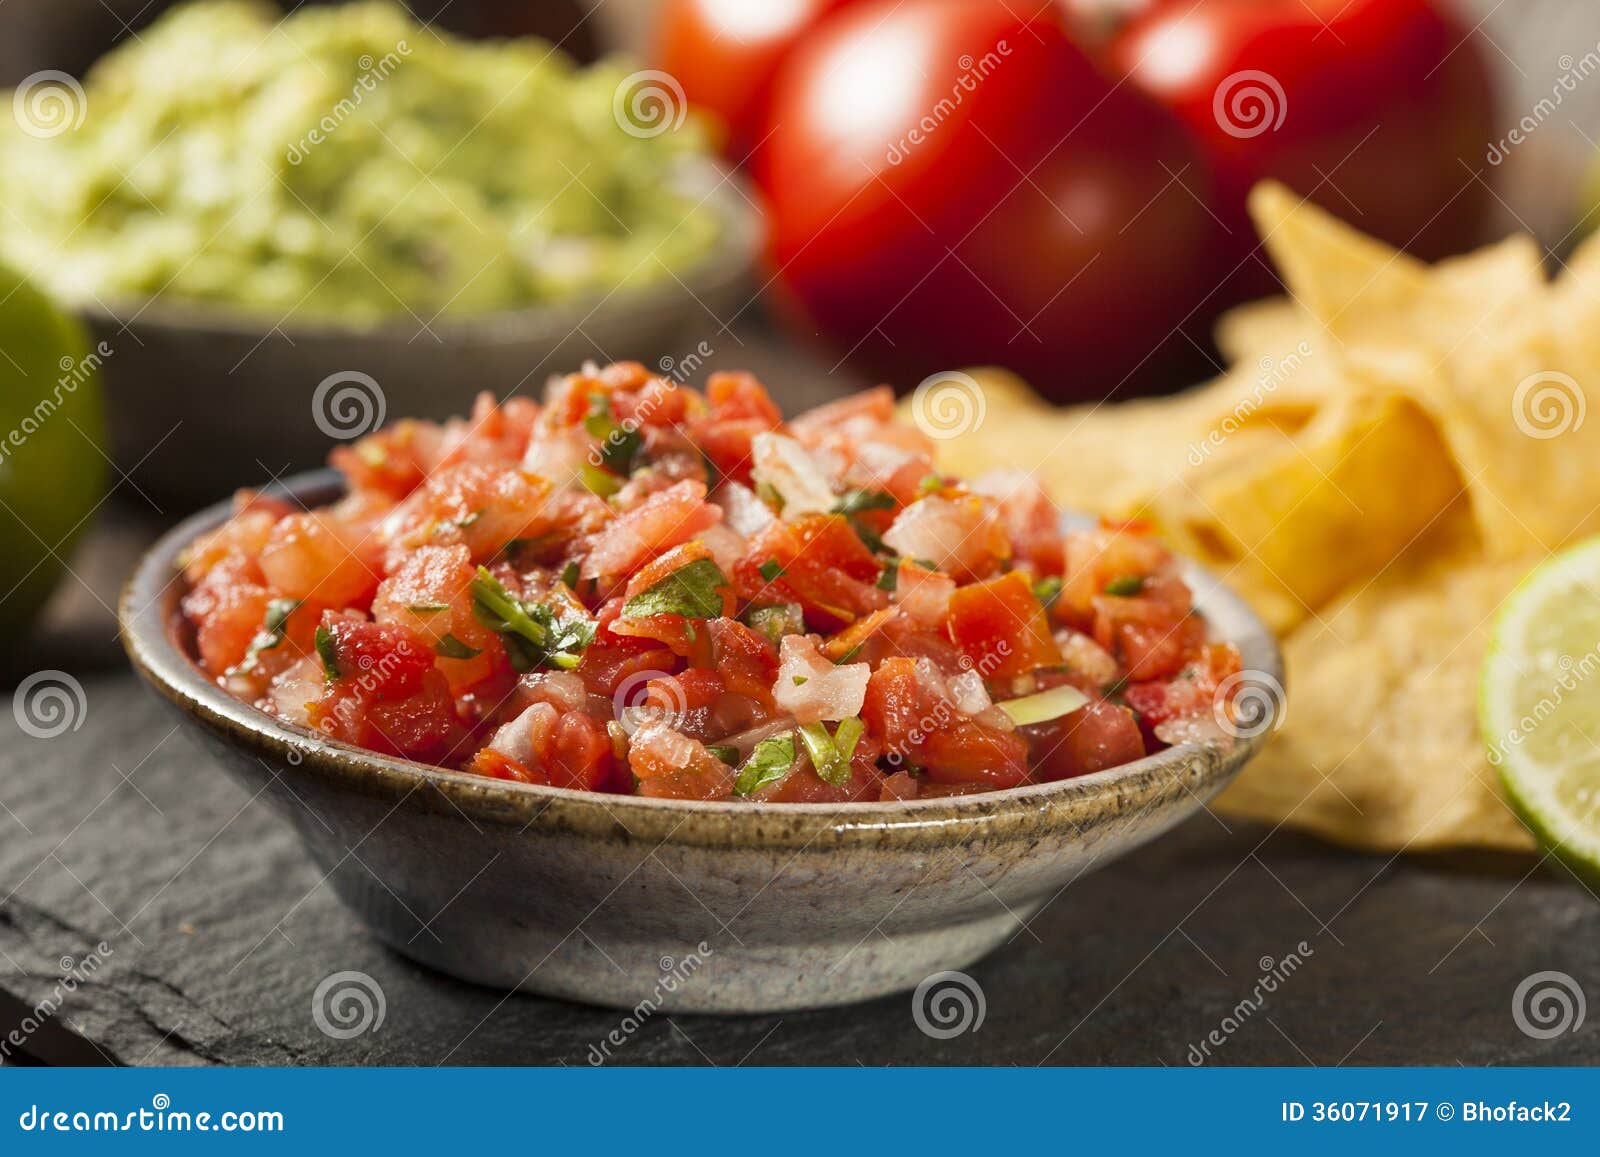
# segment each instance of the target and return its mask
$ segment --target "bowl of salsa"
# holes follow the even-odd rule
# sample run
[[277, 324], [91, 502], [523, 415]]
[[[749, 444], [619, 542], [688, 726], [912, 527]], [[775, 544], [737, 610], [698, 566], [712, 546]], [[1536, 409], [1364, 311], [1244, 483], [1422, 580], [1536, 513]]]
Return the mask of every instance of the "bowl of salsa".
[[542, 399], [481, 397], [470, 415], [442, 423], [402, 419], [331, 455], [333, 469], [203, 511], [157, 544], [132, 578], [121, 608], [124, 639], [136, 667], [250, 785], [280, 799], [341, 893], [384, 940], [440, 969], [481, 982], [628, 1007], [661, 985], [660, 959], [703, 961], [668, 997], [672, 1008], [731, 1011], [807, 1007], [888, 993], [981, 957], [1077, 873], [1169, 828], [1220, 790], [1268, 734], [1281, 707], [1281, 665], [1270, 634], [1234, 595], [1166, 550], [1142, 525], [1067, 520], [1027, 475], [1007, 471], [965, 481], [940, 474], [929, 436], [898, 418], [886, 387], [786, 418], [752, 375], [713, 373], [701, 390], [622, 362], [555, 378]]

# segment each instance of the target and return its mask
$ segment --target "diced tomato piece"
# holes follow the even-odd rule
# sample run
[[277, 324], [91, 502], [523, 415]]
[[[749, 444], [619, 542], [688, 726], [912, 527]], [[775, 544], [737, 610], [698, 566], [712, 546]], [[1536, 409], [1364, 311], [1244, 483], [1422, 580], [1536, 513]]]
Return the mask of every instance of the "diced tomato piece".
[[1036, 774], [1040, 779], [1050, 781], [1070, 778], [1137, 760], [1146, 754], [1144, 739], [1138, 723], [1130, 710], [1103, 700], [1096, 700], [1059, 719], [1022, 729], [1033, 753]]
[[811, 515], [791, 523], [776, 522], [754, 535], [733, 576], [741, 596], [760, 605], [799, 602], [806, 613], [808, 626], [834, 631], [889, 603], [887, 593], [875, 586], [883, 569], [842, 515]]
[[341, 608], [362, 604], [375, 592], [382, 573], [382, 543], [358, 534], [327, 512], [294, 513], [277, 522], [258, 559], [269, 584], [283, 595]]
[[884, 660], [869, 680], [861, 715], [870, 735], [878, 738], [893, 762], [916, 762], [924, 739], [920, 729], [921, 710], [915, 660], [897, 656]]
[[924, 772], [931, 782], [946, 784], [978, 783], [990, 788], [1003, 788], [1016, 786], [1026, 781], [1029, 772], [1027, 743], [1016, 733], [983, 726], [963, 717], [955, 717], [930, 730], [924, 745]]
[[735, 620], [723, 618], [713, 620], [706, 624], [710, 640], [712, 660], [728, 691], [750, 698], [768, 711], [772, 708], [772, 686], [778, 672], [778, 653], [769, 638]]
[[721, 509], [705, 502], [706, 486], [696, 480], [685, 480], [650, 496], [637, 507], [619, 516], [592, 538], [582, 563], [581, 576], [590, 579], [626, 576], [643, 563], [691, 539], [697, 534], [721, 519]]
[[629, 765], [637, 781], [637, 794], [659, 798], [714, 800], [731, 797], [735, 779], [734, 770], [706, 750], [702, 743], [678, 733], [665, 723], [652, 721], [646, 723], [635, 732], [629, 746]]
[[951, 640], [969, 663], [986, 679], [1006, 679], [1061, 662], [1060, 653], [1051, 632], [1046, 612], [1026, 574], [1014, 571], [994, 579], [957, 588], [950, 600], [947, 630]]

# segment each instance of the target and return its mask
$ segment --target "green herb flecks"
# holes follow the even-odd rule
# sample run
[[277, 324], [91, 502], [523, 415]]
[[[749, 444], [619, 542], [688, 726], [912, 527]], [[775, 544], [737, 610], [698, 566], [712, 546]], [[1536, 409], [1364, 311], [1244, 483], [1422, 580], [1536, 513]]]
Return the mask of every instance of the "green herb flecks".
[[738, 749], [731, 745], [707, 745], [706, 750], [722, 762], [731, 766], [737, 765], [738, 759]]
[[892, 593], [897, 591], [900, 562], [899, 558], [889, 559], [875, 586], [881, 590]]
[[1122, 576], [1108, 582], [1104, 588], [1104, 592], [1109, 595], [1121, 597], [1131, 597], [1140, 594], [1143, 590], [1146, 580], [1140, 576]]
[[783, 778], [792, 769], [796, 756], [796, 752], [793, 734], [788, 732], [767, 738], [756, 745], [750, 757], [741, 768], [734, 787], [735, 794], [748, 795]]
[[893, 496], [883, 490], [859, 489], [847, 492], [833, 508], [833, 513], [850, 516], [871, 511], [894, 509], [899, 505]]
[[1063, 587], [1063, 580], [1058, 576], [1048, 576], [1035, 583], [1033, 589], [1035, 595], [1047, 611], [1052, 608], [1061, 595]]
[[474, 613], [478, 620], [500, 635], [514, 667], [523, 672], [548, 667], [566, 670], [576, 667], [585, 648], [593, 641], [595, 630], [594, 622], [578, 614], [564, 614], [545, 603], [527, 603], [515, 597], [481, 565], [471, 585]]
[[759, 565], [758, 570], [764, 580], [769, 583], [773, 582], [784, 574], [784, 568], [774, 560], [768, 559]]
[[261, 628], [251, 641], [244, 659], [227, 673], [231, 675], [252, 673], [256, 668], [262, 652], [277, 648], [285, 638], [287, 622], [292, 613], [302, 604], [302, 600], [291, 598], [278, 598], [270, 601], [267, 605]]
[[434, 652], [442, 657], [459, 660], [473, 659], [482, 653], [481, 649], [471, 647], [460, 640], [453, 634], [447, 633], [434, 644]]
[[692, 619], [707, 619], [721, 616], [724, 600], [718, 590], [728, 586], [728, 581], [714, 561], [707, 558], [694, 561], [674, 571], [627, 601], [622, 610], [623, 617], [640, 618], [663, 614], [673, 614]]
[[314, 647], [321, 661], [325, 677], [328, 682], [337, 681], [341, 676], [335, 642], [332, 634], [326, 626], [319, 625], [314, 634]]
[[615, 418], [610, 399], [606, 394], [591, 394], [589, 411], [584, 422], [586, 430], [594, 437], [600, 440], [598, 451], [602, 466], [611, 472], [625, 476], [630, 473], [636, 456], [643, 443], [642, 435], [636, 429], [620, 423]]

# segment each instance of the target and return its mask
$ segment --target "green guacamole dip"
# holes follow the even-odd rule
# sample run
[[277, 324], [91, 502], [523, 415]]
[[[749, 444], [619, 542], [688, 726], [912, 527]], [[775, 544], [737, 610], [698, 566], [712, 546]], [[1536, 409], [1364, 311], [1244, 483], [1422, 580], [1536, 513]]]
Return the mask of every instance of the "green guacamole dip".
[[70, 78], [38, 74], [5, 101], [16, 115], [0, 117], [0, 254], [68, 302], [177, 298], [245, 307], [269, 318], [358, 322], [478, 314], [646, 283], [695, 263], [717, 240], [718, 222], [681, 181], [686, 159], [703, 148], [693, 123], [670, 106], [657, 120], [627, 66], [610, 61], [583, 69], [540, 40], [471, 43], [422, 27], [400, 8], [383, 2], [301, 10], [286, 18], [273, 6], [236, 0], [210, 0], [181, 7], [95, 65], [79, 90]]

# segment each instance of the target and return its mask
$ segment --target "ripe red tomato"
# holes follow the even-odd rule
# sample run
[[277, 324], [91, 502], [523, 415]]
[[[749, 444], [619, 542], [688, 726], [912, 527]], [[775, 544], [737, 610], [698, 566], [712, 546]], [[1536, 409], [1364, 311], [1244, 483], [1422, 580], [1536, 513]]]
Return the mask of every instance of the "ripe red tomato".
[[1114, 86], [1067, 37], [1052, 7], [995, 0], [877, 0], [839, 13], [801, 42], [775, 79], [767, 140], [756, 169], [769, 203], [770, 261], [788, 302], [843, 349], [904, 387], [931, 371], [975, 362], [1008, 366], [1057, 399], [1105, 396], [1136, 370], [1152, 370], [1162, 353], [1187, 345], [1174, 332], [1197, 299], [1205, 268], [1208, 177], [1177, 120], [1128, 85]]
[[772, 78], [778, 67], [803, 34], [830, 11], [852, 0], [666, 0], [659, 13], [653, 54], [658, 66], [678, 80], [690, 105], [715, 114], [726, 124], [729, 134], [722, 151], [735, 163], [744, 163], [762, 139], [762, 127]]
[[1109, 47], [1112, 64], [1181, 117], [1205, 148], [1217, 181], [1216, 211], [1226, 231], [1220, 250], [1224, 273], [1245, 262], [1244, 274], [1226, 295], [1231, 299], [1272, 290], [1271, 274], [1260, 258], [1250, 259], [1257, 243], [1245, 211], [1245, 197], [1256, 180], [1274, 176], [1367, 232], [1430, 259], [1460, 251], [1477, 241], [1492, 194], [1473, 174], [1481, 171], [1494, 125], [1491, 81], [1478, 40], [1432, 0], [1177, 0], [1157, 4], [1130, 23]]

